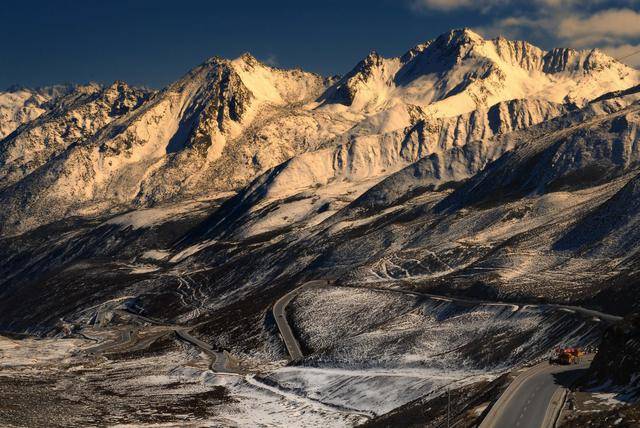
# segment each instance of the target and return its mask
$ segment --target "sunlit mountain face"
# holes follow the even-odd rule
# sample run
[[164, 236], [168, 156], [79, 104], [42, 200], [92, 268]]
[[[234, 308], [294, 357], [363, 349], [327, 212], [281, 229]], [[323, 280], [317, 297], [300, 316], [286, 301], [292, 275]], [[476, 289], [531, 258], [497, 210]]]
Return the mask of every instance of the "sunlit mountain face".
[[[14, 87], [0, 93], [0, 384], [6, 400], [0, 407], [0, 426], [444, 426], [511, 426], [512, 418], [547, 427], [546, 411], [567, 424], [633, 422], [639, 369], [634, 324], [640, 301], [640, 72], [599, 50], [543, 49], [524, 41], [484, 38], [470, 29], [452, 30], [390, 59], [372, 51], [343, 76], [326, 77], [299, 69], [276, 68], [246, 54], [232, 60], [213, 56], [161, 90], [152, 90], [125, 83], [51, 86], [37, 89]], [[558, 396], [573, 403], [562, 410]]]

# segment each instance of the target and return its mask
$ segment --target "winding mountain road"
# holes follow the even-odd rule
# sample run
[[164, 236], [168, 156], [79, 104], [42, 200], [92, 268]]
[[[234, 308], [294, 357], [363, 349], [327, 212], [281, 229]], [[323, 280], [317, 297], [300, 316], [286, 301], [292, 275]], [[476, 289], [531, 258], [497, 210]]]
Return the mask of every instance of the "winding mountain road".
[[199, 348], [211, 358], [210, 369], [218, 373], [237, 374], [241, 374], [242, 372], [233, 366], [228, 354], [226, 351], [216, 351], [207, 343], [193, 336], [184, 328], [179, 328], [174, 330], [176, 332], [177, 336]]
[[[203, 351], [211, 359], [210, 369], [218, 373], [235, 374], [242, 374], [243, 372], [236, 367], [228, 352], [224, 351], [216, 351], [207, 343], [191, 335], [189, 331], [192, 327], [186, 327], [169, 324], [125, 310], [119, 309], [116, 312], [146, 323], [163, 327], [167, 327], [167, 331], [172, 331], [181, 339], [189, 343]], [[121, 351], [134, 348], [139, 339], [137, 336], [137, 328], [131, 328], [127, 327], [121, 331], [118, 337], [115, 341], [96, 346], [87, 350], [88, 354], [95, 354], [109, 352]]]
[[567, 391], [566, 387], [570, 385], [589, 367], [591, 358], [585, 359], [580, 364], [564, 366], [558, 365], [551, 365], [546, 362], [537, 365], [521, 374], [512, 382], [495, 403], [480, 425], [480, 428], [501, 428], [505, 427], [522, 428], [541, 428], [554, 427], [563, 406], [565, 397]]
[[[503, 393], [492, 407], [480, 426], [482, 428], [545, 428], [554, 426], [563, 407], [567, 386], [572, 384], [589, 366], [591, 359], [585, 357], [580, 364], [567, 366], [553, 365], [546, 362], [537, 365], [518, 376]], [[622, 319], [621, 317], [594, 310], [569, 305], [551, 304], [522, 304], [510, 302], [493, 302], [473, 299], [453, 297], [403, 290], [366, 287], [378, 291], [393, 292], [468, 305], [527, 306], [540, 306], [577, 313], [585, 317], [613, 323]], [[307, 282], [278, 299], [272, 309], [275, 320], [292, 361], [302, 359], [304, 355], [286, 316], [286, 306], [304, 290], [314, 287], [330, 285], [331, 281], [325, 279]]]
[[[431, 299], [451, 302], [464, 305], [479, 305], [533, 307], [540, 306], [577, 313], [584, 317], [597, 319], [612, 323], [622, 320], [622, 317], [590, 309], [569, 305], [537, 303], [525, 304], [513, 302], [498, 302], [479, 299], [474, 299], [445, 296], [422, 292], [378, 287], [353, 287], [378, 291], [398, 293], [420, 297], [426, 297]], [[282, 338], [292, 361], [301, 360], [304, 356], [299, 343], [286, 317], [286, 308], [289, 303], [304, 290], [314, 287], [331, 285], [332, 280], [315, 280], [307, 282], [286, 294], [276, 301], [272, 309], [274, 317]]]
[[299, 343], [292, 330], [286, 318], [286, 306], [299, 294], [305, 290], [313, 287], [330, 285], [331, 281], [329, 280], [313, 280], [305, 283], [278, 299], [273, 306], [272, 312], [279, 330], [288, 352], [292, 361], [295, 361], [303, 358], [304, 356]]
[[420, 297], [425, 297], [437, 300], [453, 302], [458, 304], [469, 305], [511, 306], [528, 307], [544, 307], [578, 313], [584, 317], [591, 318], [595, 318], [612, 323], [622, 321], [623, 317], [610, 314], [599, 311], [576, 306], [550, 303], [526, 303], [498, 301], [491, 301], [480, 299], [476, 299], [457, 297], [446, 296], [423, 292], [379, 287], [358, 287], [360, 288], [369, 289], [378, 291], [391, 292]]
[[133, 346], [137, 339], [137, 330], [128, 326], [120, 330], [118, 336], [112, 341], [105, 342], [90, 348], [85, 351], [88, 354], [92, 355], [96, 354], [113, 353], [127, 349]]

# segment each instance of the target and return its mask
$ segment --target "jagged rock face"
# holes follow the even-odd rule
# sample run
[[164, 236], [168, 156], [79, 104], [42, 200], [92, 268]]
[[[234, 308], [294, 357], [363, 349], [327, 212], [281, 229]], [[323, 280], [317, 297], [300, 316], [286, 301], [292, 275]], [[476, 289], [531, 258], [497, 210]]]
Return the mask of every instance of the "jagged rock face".
[[[123, 89], [116, 99], [89, 94], [64, 104], [18, 131], [4, 145], [0, 166], [5, 188], [0, 198], [8, 208], [0, 216], [3, 235], [17, 233], [69, 215], [98, 215], [117, 210], [238, 190], [260, 174], [286, 161], [287, 165], [269, 193], [280, 196], [295, 188], [320, 184], [336, 179], [359, 180], [386, 176], [428, 155], [443, 156], [441, 164], [452, 166], [449, 151], [545, 120], [566, 111], [566, 103], [578, 104], [611, 90], [623, 89], [640, 81], [637, 72], [599, 53], [562, 50], [546, 52], [524, 42], [485, 40], [469, 30], [456, 30], [413, 48], [400, 58], [386, 59], [373, 52], [338, 82], [298, 70], [282, 70], [269, 67], [246, 54], [232, 61], [213, 57], [149, 99], [131, 89]], [[486, 161], [474, 159], [472, 168], [456, 167], [460, 171], [474, 171]], [[511, 100], [527, 99], [519, 105]]]
[[560, 121], [558, 129], [546, 133], [543, 137], [526, 142], [515, 150], [504, 155], [490, 168], [477, 175], [458, 192], [442, 204], [443, 209], [455, 208], [522, 197], [528, 194], [567, 190], [573, 190], [605, 183], [634, 170], [640, 165], [640, 152], [639, 147], [640, 105], [634, 104], [617, 112], [594, 119], [571, 123]]
[[116, 125], [104, 131], [108, 134], [99, 137], [100, 151], [107, 157], [117, 157], [124, 153], [128, 157], [134, 156], [139, 148], [149, 148], [158, 153], [174, 153], [182, 150], [195, 148], [205, 154], [219, 141], [222, 134], [231, 134], [241, 121], [251, 102], [252, 94], [241, 82], [238, 75], [222, 60], [215, 58], [193, 70], [182, 79], [161, 92], [145, 107]]
[[190, 72], [180, 80], [154, 96], [147, 102], [108, 124], [76, 144], [70, 144], [57, 156], [41, 168], [5, 190], [2, 196], [10, 208], [4, 216], [3, 227], [29, 228], [41, 223], [51, 210], [67, 214], [92, 215], [111, 208], [119, 208], [135, 202], [145, 204], [179, 195], [201, 194], [212, 186], [199, 187], [208, 168], [228, 150], [227, 143], [234, 140], [257, 117], [268, 115], [279, 108], [314, 97], [323, 89], [324, 81], [318, 76], [296, 70], [288, 71], [269, 68], [246, 55], [234, 61], [213, 58]]
[[20, 131], [7, 137], [0, 146], [0, 190], [21, 179], [59, 154], [72, 144], [85, 141], [113, 120], [139, 107], [151, 94], [147, 91], [132, 88], [122, 82], [117, 82], [107, 88], [103, 88], [98, 85], [90, 85], [78, 87], [69, 94], [50, 102], [49, 110], [24, 126]]
[[[199, 99], [208, 100], [206, 106], [202, 108], [186, 140], [185, 149], [177, 151], [159, 162], [157, 168], [149, 172], [140, 185], [140, 190], [135, 199], [137, 204], [142, 205], [175, 198], [185, 194], [200, 195], [211, 190], [215, 192], [234, 190], [251, 180], [259, 173], [278, 164], [299, 153], [318, 146], [320, 124], [307, 112], [291, 108], [316, 97], [325, 88], [325, 80], [316, 75], [296, 70], [280, 70], [265, 66], [248, 54], [233, 61], [219, 60], [215, 79], [205, 79], [213, 92], [206, 92]], [[174, 140], [180, 138], [180, 133], [175, 133]]]
[[[567, 106], [542, 101], [514, 100], [452, 118], [428, 119], [418, 119], [412, 127], [375, 136], [360, 136], [338, 146], [308, 153], [295, 157], [279, 168], [277, 175], [262, 192], [269, 197], [283, 197], [304, 188], [337, 180], [355, 181], [392, 174], [406, 166], [418, 161], [424, 166], [429, 163], [428, 172], [424, 171], [418, 175], [413, 166], [408, 168], [412, 177], [419, 178], [419, 183], [412, 183], [409, 187], [430, 185], [466, 179], [480, 170], [489, 162], [514, 147], [516, 143], [512, 140], [492, 141], [495, 136], [526, 128], [557, 116], [567, 111]], [[394, 180], [392, 187], [385, 190], [387, 196], [404, 194], [411, 189]]]
[[589, 370], [589, 379], [592, 385], [612, 384], [622, 388], [629, 392], [636, 392], [640, 385], [638, 381], [640, 374], [640, 339], [638, 335], [640, 331], [640, 314], [636, 313], [627, 317], [622, 321], [604, 331], [602, 342]]
[[523, 129], [548, 120], [567, 112], [568, 108], [566, 105], [539, 100], [518, 99], [498, 103], [488, 108], [479, 109], [470, 113], [451, 118], [440, 119], [440, 129], [438, 137], [438, 147], [445, 149], [462, 146], [473, 141], [487, 140], [499, 134], [506, 134], [516, 130]]
[[401, 103], [421, 106], [435, 116], [452, 116], [490, 106], [502, 101], [523, 98], [544, 100], [559, 103], [569, 101], [581, 105], [606, 92], [633, 85], [640, 78], [637, 71], [617, 62], [599, 51], [578, 51], [570, 49], [555, 49], [548, 52], [522, 41], [510, 41], [503, 38], [486, 40], [469, 30], [457, 30], [442, 35], [431, 42], [418, 46], [399, 58], [384, 59], [373, 52], [325, 94], [324, 102], [345, 104], [356, 110], [380, 109]]
[[497, 104], [488, 109], [480, 110], [454, 118], [440, 119], [435, 127], [428, 128], [423, 121], [412, 132], [419, 132], [423, 141], [429, 141], [429, 155], [418, 159], [406, 167], [389, 176], [363, 194], [352, 206], [352, 208], [365, 208], [369, 210], [387, 207], [414, 191], [429, 188], [435, 189], [450, 182], [461, 182], [482, 170], [487, 164], [518, 145], [529, 136], [519, 137], [515, 131], [528, 129], [534, 125], [541, 123], [566, 113], [567, 106], [539, 101], [514, 100]]
[[[351, 71], [334, 86], [330, 90], [324, 97], [329, 101], [333, 103], [337, 102], [345, 105], [352, 106], [361, 87], [367, 86], [372, 80], [376, 78], [378, 73], [385, 74], [384, 68], [387, 66], [387, 61], [375, 52], [372, 52], [364, 59]], [[393, 66], [391, 65], [391, 69], [393, 73]], [[383, 80], [382, 84], [387, 83]], [[406, 54], [411, 56], [411, 53]]]
[[73, 90], [74, 87], [70, 85], [59, 85], [34, 89], [25, 88], [16, 86], [12, 87], [5, 91], [0, 93], [0, 140], [8, 135], [21, 125], [31, 121], [38, 117], [48, 109], [51, 102], [57, 98], [63, 96]]

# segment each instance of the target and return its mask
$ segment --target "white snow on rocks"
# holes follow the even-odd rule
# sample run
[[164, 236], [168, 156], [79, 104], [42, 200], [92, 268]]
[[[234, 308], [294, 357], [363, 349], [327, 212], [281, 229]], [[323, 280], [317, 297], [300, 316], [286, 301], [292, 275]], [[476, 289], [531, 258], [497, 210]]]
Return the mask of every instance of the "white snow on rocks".
[[416, 398], [441, 390], [446, 386], [456, 386], [493, 377], [520, 365], [547, 355], [559, 344], [587, 345], [596, 341], [600, 333], [598, 323], [588, 323], [578, 317], [543, 307], [491, 304], [466, 305], [386, 291], [331, 286], [305, 290], [292, 303], [292, 319], [305, 344], [313, 353], [302, 366], [280, 368], [268, 376], [281, 388], [336, 406], [381, 414]]
[[65, 95], [74, 89], [74, 86], [64, 85], [56, 85], [34, 89], [19, 87], [14, 87], [10, 88], [5, 91], [0, 91], [0, 141], [21, 125], [35, 119], [50, 108], [50, 103], [60, 97]]
[[[105, 224], [117, 225], [123, 228], [131, 227], [132, 229], [149, 228], [171, 221], [175, 221], [182, 218], [195, 216], [208, 205], [200, 202], [187, 202], [185, 203], [166, 205], [160, 207], [136, 210], [116, 216], [106, 221]], [[159, 254], [155, 253], [148, 256], [150, 257], [159, 256]]]
[[[359, 181], [385, 177], [430, 154], [446, 154], [452, 148], [535, 123], [563, 112], [562, 103], [582, 104], [609, 91], [624, 89], [640, 82], [639, 73], [597, 51], [557, 50], [546, 52], [526, 43], [502, 39], [486, 40], [469, 30], [455, 30], [414, 48], [400, 58], [384, 58], [373, 52], [337, 83], [300, 70], [282, 70], [267, 66], [246, 54], [232, 61], [213, 57], [139, 106], [70, 146], [66, 140], [54, 147], [58, 156], [25, 154], [29, 162], [15, 163], [12, 177], [23, 178], [1, 200], [7, 208], [0, 216], [3, 226], [1, 234], [14, 234], [72, 215], [90, 216], [133, 206], [145, 206], [223, 191], [234, 191], [271, 168], [287, 162], [287, 166], [267, 193], [278, 199], [307, 187], [335, 180]], [[528, 99], [518, 111], [506, 107], [515, 99]], [[84, 124], [88, 115], [81, 112], [72, 119]], [[48, 147], [35, 135], [34, 147]], [[508, 103], [489, 112], [490, 107], [502, 102]], [[10, 105], [20, 105], [21, 100], [13, 100]]]

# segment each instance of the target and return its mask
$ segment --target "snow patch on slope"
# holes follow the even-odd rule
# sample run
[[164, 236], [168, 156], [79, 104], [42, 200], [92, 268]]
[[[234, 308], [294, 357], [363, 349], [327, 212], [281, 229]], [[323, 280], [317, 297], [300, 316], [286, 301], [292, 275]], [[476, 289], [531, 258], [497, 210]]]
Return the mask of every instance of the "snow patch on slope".
[[[104, 224], [111, 225], [117, 225], [123, 228], [129, 228], [136, 229], [153, 227], [171, 221], [176, 221], [188, 217], [196, 216], [208, 205], [200, 202], [189, 202], [179, 204], [167, 205], [160, 207], [136, 210], [116, 216], [106, 221]], [[160, 256], [155, 253], [151, 256]]]

